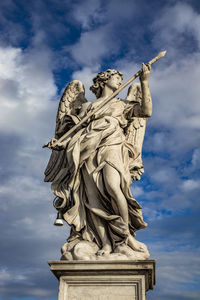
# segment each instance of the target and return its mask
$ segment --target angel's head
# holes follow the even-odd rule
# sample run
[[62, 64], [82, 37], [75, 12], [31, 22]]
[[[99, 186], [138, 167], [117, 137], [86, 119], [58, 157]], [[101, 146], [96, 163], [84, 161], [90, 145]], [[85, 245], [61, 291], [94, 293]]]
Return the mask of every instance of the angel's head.
[[112, 69], [108, 69], [107, 71], [98, 73], [93, 80], [94, 84], [90, 87], [90, 90], [95, 94], [97, 98], [101, 97], [102, 92], [106, 84], [109, 85], [110, 85], [111, 88], [116, 89], [120, 86], [123, 79], [123, 74], [120, 72], [116, 70]]

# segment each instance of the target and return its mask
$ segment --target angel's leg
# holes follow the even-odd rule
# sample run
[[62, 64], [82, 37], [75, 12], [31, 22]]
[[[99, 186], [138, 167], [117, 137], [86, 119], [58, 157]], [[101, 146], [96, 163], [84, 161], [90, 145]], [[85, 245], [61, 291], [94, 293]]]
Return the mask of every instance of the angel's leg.
[[106, 164], [103, 169], [103, 175], [106, 189], [109, 194], [115, 203], [119, 211], [119, 213], [123, 220], [127, 226], [128, 227], [129, 216], [128, 213], [128, 208], [127, 201], [121, 189], [121, 181], [119, 172], [113, 167], [111, 165], [107, 164]]
[[97, 255], [106, 255], [111, 253], [112, 252], [112, 248], [110, 240], [108, 236], [106, 224], [102, 219], [95, 215], [91, 212], [91, 216], [94, 224], [102, 243], [102, 247], [101, 248], [97, 253]]
[[[127, 225], [127, 228], [129, 231], [128, 226], [129, 217], [127, 201], [121, 189], [121, 181], [119, 172], [114, 168], [108, 164], [107, 163], [104, 167], [103, 172], [104, 180], [106, 188], [108, 192], [112, 198], [119, 211], [119, 214]], [[142, 252], [147, 250], [147, 247], [142, 243], [138, 241], [129, 233], [128, 240], [128, 244], [133, 250], [140, 251]]]
[[[102, 246], [101, 250], [99, 250], [97, 254], [100, 255], [104, 255], [109, 254], [112, 250], [110, 239], [107, 230], [106, 222], [101, 218], [95, 214], [91, 211], [90, 210], [90, 214], [93, 222], [98, 234], [102, 244]], [[89, 203], [93, 208], [98, 208], [100, 207], [99, 198], [99, 193], [93, 179], [92, 174], [93, 173], [88, 174], [87, 170], [83, 166], [82, 171], [82, 172], [86, 188], [86, 192]]]

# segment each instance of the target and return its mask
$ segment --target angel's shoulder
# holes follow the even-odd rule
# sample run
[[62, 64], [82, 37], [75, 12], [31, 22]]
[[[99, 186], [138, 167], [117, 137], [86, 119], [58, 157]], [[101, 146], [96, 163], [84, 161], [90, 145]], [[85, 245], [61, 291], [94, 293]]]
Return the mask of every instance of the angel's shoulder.
[[124, 100], [123, 101], [124, 109], [127, 110], [134, 110], [137, 106], [141, 106], [140, 105], [138, 101], [131, 101], [126, 99]]
[[124, 106], [124, 107], [128, 105], [134, 105], [140, 103], [138, 101], [134, 100], [130, 100], [119, 98], [116, 99]]
[[116, 103], [117, 103], [122, 106], [125, 107], [126, 105], [125, 101], [127, 101], [121, 98], [114, 98], [116, 99]]
[[137, 101], [131, 101], [126, 99], [125, 101], [124, 99], [124, 113], [127, 119], [132, 119], [134, 117], [139, 117], [140, 115], [140, 108], [141, 110], [140, 103]]
[[125, 106], [130, 105], [134, 105], [139, 104], [139, 101], [134, 100], [130, 100], [124, 99], [123, 101]]

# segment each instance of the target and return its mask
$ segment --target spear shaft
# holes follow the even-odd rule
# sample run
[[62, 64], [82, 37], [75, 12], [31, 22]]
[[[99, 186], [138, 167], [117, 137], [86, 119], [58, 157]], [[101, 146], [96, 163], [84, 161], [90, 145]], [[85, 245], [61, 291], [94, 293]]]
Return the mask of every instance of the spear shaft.
[[[131, 78], [119, 87], [113, 94], [109, 96], [92, 111], [89, 112], [79, 123], [74, 126], [61, 137], [52, 145], [53, 147], [64, 140], [64, 139], [68, 137], [77, 129], [90, 118], [94, 114], [97, 112], [112, 99], [116, 96], [128, 85], [138, 77], [139, 77], [142, 72], [142, 70], [139, 70], [138, 72], [134, 74]], [[161, 51], [156, 57], [149, 61], [148, 65], [151, 65], [161, 58], [165, 56], [166, 52], [167, 51]], [[43, 148], [48, 147], [49, 143], [46, 143], [43, 147]]]

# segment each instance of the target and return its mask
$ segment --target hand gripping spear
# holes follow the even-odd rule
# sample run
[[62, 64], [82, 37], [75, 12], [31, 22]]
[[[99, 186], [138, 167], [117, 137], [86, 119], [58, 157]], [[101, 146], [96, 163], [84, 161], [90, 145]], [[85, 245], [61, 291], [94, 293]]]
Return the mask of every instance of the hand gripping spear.
[[[116, 96], [128, 85], [138, 77], [139, 77], [142, 72], [141, 68], [137, 73], [136, 73], [127, 81], [118, 88], [113, 94], [109, 96], [100, 104], [94, 110], [90, 112], [77, 124], [68, 131], [60, 138], [53, 143], [48, 143], [48, 142], [44, 144], [43, 148], [47, 147], [52, 148], [59, 144], [61, 142], [68, 137], [78, 128], [97, 112], [112, 99]], [[161, 58], [165, 56], [166, 52], [167, 51], [161, 51], [156, 57], [149, 61], [147, 65], [151, 65], [157, 61]]]

